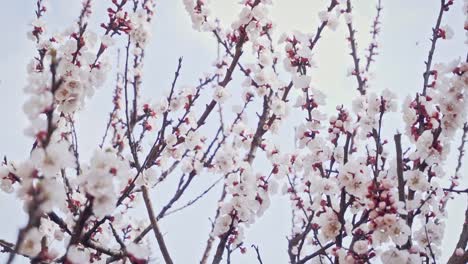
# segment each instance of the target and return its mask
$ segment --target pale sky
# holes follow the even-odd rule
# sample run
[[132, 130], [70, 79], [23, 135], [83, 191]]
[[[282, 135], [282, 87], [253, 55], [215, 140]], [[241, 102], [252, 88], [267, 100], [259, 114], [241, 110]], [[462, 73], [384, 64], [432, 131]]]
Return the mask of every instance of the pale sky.
[[[430, 35], [438, 10], [439, 0], [383, 0], [382, 31], [379, 37], [379, 54], [373, 67], [376, 79], [371, 82], [371, 89], [379, 91], [385, 88], [395, 91], [401, 98], [421, 90], [422, 82], [423, 62], [427, 56]], [[180, 0], [160, 0], [158, 4], [153, 26], [153, 36], [146, 53], [143, 94], [152, 98], [159, 96], [163, 90], [167, 90], [172, 80], [178, 57], [184, 56], [182, 72], [179, 85], [195, 85], [199, 77], [212, 70], [212, 63], [216, 56], [216, 42], [210, 34], [192, 31], [190, 20]], [[28, 121], [22, 111], [22, 106], [26, 98], [21, 90], [25, 84], [26, 64], [35, 54], [32, 43], [26, 38], [26, 31], [30, 29], [28, 25], [34, 15], [33, 9], [35, 1], [5, 1], [2, 5], [3, 13], [0, 17], [1, 50], [0, 69], [0, 109], [2, 125], [0, 131], [0, 156], [6, 155], [13, 161], [27, 158], [32, 142], [22, 132]], [[327, 94], [331, 110], [337, 104], [349, 104], [351, 97], [357, 95], [355, 80], [345, 75], [351, 64], [344, 23], [335, 32], [326, 28], [315, 52], [316, 69], [312, 73], [313, 83]], [[210, 193], [200, 202], [181, 213], [163, 219], [160, 224], [176, 263], [198, 263], [207, 239], [210, 226], [209, 217], [213, 217], [220, 188]], [[232, 263], [257, 263], [254, 251], [250, 249], [250, 244], [259, 245], [264, 263], [288, 263], [286, 238], [290, 230], [290, 209], [287, 197], [273, 197], [271, 209], [246, 232], [246, 244], [249, 249], [246, 255], [234, 254]], [[79, 113], [78, 124], [81, 157], [88, 158], [100, 141], [108, 113], [111, 109], [112, 81], [96, 93], [92, 100], [87, 102], [87, 109]], [[273, 19], [277, 24], [276, 37], [283, 31], [299, 30], [308, 33], [315, 32], [319, 22], [316, 14], [328, 5], [329, 0], [274, 0]], [[439, 41], [435, 62], [452, 60], [466, 54], [465, 36], [462, 31], [464, 19], [461, 9], [463, 0], [457, 1], [442, 23], [451, 25], [455, 30], [454, 39], [446, 41]], [[15, 242], [18, 229], [24, 225], [26, 219], [19, 202], [12, 196], [0, 192], [0, 238]], [[70, 23], [79, 15], [80, 0], [50, 0], [50, 10], [45, 14], [52, 31]], [[375, 13], [375, 1], [355, 1], [354, 17], [361, 57], [368, 44], [371, 21]], [[466, 205], [466, 197], [459, 197], [449, 205], [450, 218], [447, 222], [447, 236], [444, 241], [444, 259], [452, 251], [461, 226], [463, 213]], [[237, 0], [212, 0], [214, 8], [212, 12], [228, 25], [236, 16]], [[215, 178], [202, 178], [195, 182], [180, 204], [195, 197], [215, 180]], [[155, 194], [153, 202], [157, 208], [172, 194], [174, 188], [169, 182], [165, 192]], [[97, 5], [99, 12], [91, 17], [91, 23], [98, 25], [102, 20], [107, 1], [100, 0]], [[396, 118], [387, 124], [388, 137], [403, 128]], [[235, 90], [239, 84], [235, 82], [228, 87]], [[459, 142], [458, 133], [453, 146], [454, 150]], [[28, 263], [18, 257], [15, 263]], [[0, 254], [0, 262], [5, 258], [6, 254]], [[465, 155], [465, 170], [468, 159]], [[454, 164], [453, 158], [448, 164]]]

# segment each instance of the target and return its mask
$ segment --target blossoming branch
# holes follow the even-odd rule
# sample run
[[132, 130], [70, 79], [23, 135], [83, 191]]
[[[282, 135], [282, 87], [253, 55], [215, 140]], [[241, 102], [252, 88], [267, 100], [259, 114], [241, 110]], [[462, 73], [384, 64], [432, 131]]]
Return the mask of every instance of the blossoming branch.
[[[373, 64], [378, 58], [384, 0], [375, 1], [375, 15], [370, 28], [370, 43], [358, 43], [353, 0], [332, 0], [316, 13], [315, 25], [307, 32], [278, 32], [270, 13], [273, 0], [241, 0], [239, 13], [229, 28], [221, 23], [208, 0], [182, 0], [194, 30], [212, 37], [219, 50], [216, 61], [199, 62], [212, 65], [211, 72], [188, 86], [179, 85], [186, 58], [179, 58], [170, 85], [159, 98], [144, 98], [142, 91], [145, 78], [143, 72], [149, 41], [156, 41], [151, 26], [160, 11], [156, 0], [108, 0], [103, 21], [91, 21], [90, 17], [95, 11], [92, 0], [84, 0], [73, 24], [57, 32], [50, 32], [44, 18], [48, 13], [46, 0], [37, 0], [33, 7], [35, 16], [28, 35], [36, 53], [28, 65], [26, 97], [23, 109], [29, 121], [24, 133], [32, 140], [30, 155], [19, 161], [4, 159], [0, 167], [0, 186], [2, 191], [18, 198], [27, 214], [27, 222], [18, 232], [16, 241], [0, 240], [0, 247], [7, 256], [7, 264], [26, 257], [32, 263], [152, 263], [156, 254], [164, 263], [176, 263], [183, 249], [167, 246], [165, 233], [159, 223], [172, 214], [182, 214], [214, 189], [222, 190], [211, 219], [211, 228], [199, 258], [200, 263], [236, 262], [235, 252], [255, 251], [253, 262], [263, 263], [261, 247], [246, 244], [246, 231], [270, 208], [273, 195], [289, 199], [292, 229], [286, 240], [277, 242], [292, 263], [438, 263], [444, 250], [452, 252], [447, 263], [468, 263], [468, 207], [464, 215], [465, 221], [458, 234], [445, 234], [448, 203], [456, 196], [468, 195], [467, 186], [461, 185], [462, 165], [468, 130], [468, 64], [466, 51], [460, 50], [459, 59], [440, 61], [436, 56], [439, 44], [468, 29], [468, 0], [463, 3], [464, 25], [444, 25], [444, 18], [457, 11], [452, 0], [440, 0], [434, 24], [425, 28], [430, 34], [430, 45], [417, 94], [398, 95], [390, 89], [379, 91], [371, 83]], [[355, 82], [355, 96], [337, 106], [332, 114], [326, 111], [327, 91], [316, 85], [315, 67], [321, 67], [315, 55], [323, 34], [330, 34], [341, 25], [345, 27], [351, 69], [348, 74]], [[76, 119], [98, 89], [112, 90], [112, 105], [91, 159], [82, 158], [78, 142]], [[197, 196], [186, 203], [181, 202], [201, 177], [211, 179], [213, 183]], [[162, 191], [172, 197], [156, 208], [152, 197]], [[443, 234], [457, 238], [456, 248], [447, 249], [442, 243]], [[171, 178], [178, 182], [175, 191], [161, 186]], [[389, 123], [388, 116], [399, 116], [403, 121], [401, 127]], [[296, 143], [288, 149], [278, 142], [278, 136]], [[446, 164], [451, 154], [458, 160], [455, 169]], [[145, 215], [135, 214], [135, 208], [144, 209]], [[368, 46], [364, 55], [357, 44]], [[90, 23], [95, 23], [100, 29], [94, 32]], [[115, 79], [113, 88], [107, 84]]]

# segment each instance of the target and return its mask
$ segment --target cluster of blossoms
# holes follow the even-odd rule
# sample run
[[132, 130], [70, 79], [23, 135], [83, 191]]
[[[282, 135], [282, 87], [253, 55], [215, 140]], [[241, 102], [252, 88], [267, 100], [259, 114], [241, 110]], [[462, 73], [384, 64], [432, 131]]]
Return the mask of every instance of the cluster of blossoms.
[[375, 133], [374, 130], [378, 132], [380, 126], [381, 126], [383, 115], [386, 113], [395, 112], [397, 108], [396, 97], [397, 96], [388, 90], [384, 90], [382, 94], [379, 96], [374, 93], [369, 93], [369, 95], [359, 97], [353, 101], [353, 110], [357, 117], [359, 124], [359, 134], [361, 138], [365, 138], [370, 137]]
[[212, 17], [210, 17], [211, 11], [209, 8], [209, 4], [210, 0], [202, 0], [198, 1], [188, 0], [184, 0], [185, 9], [190, 15], [192, 22], [193, 29], [200, 31], [211, 31], [216, 28], [216, 24]]
[[[253, 160], [249, 157], [255, 134], [248, 126], [246, 117], [243, 112], [247, 106], [253, 99], [255, 94], [251, 89], [255, 89], [258, 96], [263, 96], [274, 88], [279, 87], [272, 78], [275, 74], [272, 67], [275, 62], [271, 50], [271, 40], [267, 39], [272, 29], [272, 22], [267, 18], [269, 1], [245, 1], [238, 18], [231, 26], [232, 30], [222, 34], [218, 30], [214, 33], [219, 37], [223, 35], [227, 40], [226, 45], [235, 47], [236, 53], [230, 58], [225, 58], [219, 70], [229, 71], [229, 65], [235, 62], [240, 54], [240, 47], [250, 41], [254, 56], [258, 57], [258, 64], [247, 65], [241, 69], [245, 76], [243, 97], [245, 106], [235, 110], [239, 114], [228, 132], [229, 138], [221, 148], [220, 153], [214, 161], [214, 169], [218, 172], [226, 175], [225, 190], [227, 196], [220, 205], [219, 214], [212, 232], [213, 236], [219, 236], [233, 246], [240, 245], [243, 241], [243, 228], [241, 224], [249, 226], [254, 223], [257, 216], [261, 216], [270, 204], [270, 194], [272, 190], [266, 176], [255, 172], [251, 165]], [[220, 104], [224, 102], [228, 95], [227, 88], [222, 83], [215, 89], [214, 99]], [[281, 106], [272, 99], [271, 104], [272, 110], [282, 116]]]
[[[228, 260], [235, 250], [245, 253], [246, 230], [270, 208], [273, 195], [279, 194], [289, 199], [292, 210], [292, 227], [287, 239], [287, 253], [291, 263], [368, 263], [380, 260], [384, 263], [429, 263], [440, 258], [447, 203], [457, 189], [461, 175], [459, 164], [448, 187], [445, 162], [451, 153], [450, 146], [460, 128], [465, 128], [458, 157], [460, 165], [467, 131], [467, 111], [468, 64], [459, 60], [446, 64], [431, 64], [436, 42], [450, 39], [455, 31], [440, 22], [454, 3], [450, 0], [442, 0], [438, 19], [432, 35], [432, 46], [424, 75], [423, 91], [406, 99], [401, 110], [405, 133], [387, 139], [385, 118], [397, 113], [397, 96], [390, 91], [372, 92], [368, 78], [370, 65], [376, 55], [378, 26], [382, 8], [379, 0], [365, 65], [359, 59], [350, 0], [332, 0], [326, 10], [319, 12], [317, 32], [309, 34], [299, 32], [283, 33], [275, 43], [275, 23], [269, 18], [272, 0], [241, 0], [239, 16], [225, 29], [211, 11], [209, 0], [183, 0], [194, 29], [212, 34], [223, 53], [213, 62], [213, 73], [200, 78], [198, 84], [179, 87], [178, 80], [183, 65], [180, 57], [170, 90], [154, 100], [141, 101], [145, 52], [151, 37], [151, 23], [155, 14], [155, 3], [151, 0], [112, 0], [107, 9], [107, 21], [101, 24], [101, 35], [89, 31], [88, 20], [92, 10], [92, 0], [85, 0], [76, 23], [62, 33], [49, 35], [42, 17], [47, 9], [42, 0], [37, 0], [36, 18], [28, 35], [35, 42], [38, 55], [28, 66], [27, 100], [23, 108], [30, 122], [25, 131], [34, 141], [29, 160], [19, 162], [4, 160], [0, 167], [0, 188], [6, 193], [15, 193], [23, 202], [29, 220], [12, 246], [0, 239], [0, 246], [11, 253], [8, 263], [12, 263], [16, 252], [35, 262], [94, 263], [115, 262], [148, 263], [154, 253], [145, 235], [153, 231], [165, 263], [173, 263], [171, 254], [177, 251], [167, 248], [158, 221], [195, 203], [221, 181], [222, 191], [201, 263], [206, 263], [212, 255], [214, 264], [220, 263], [227, 250]], [[353, 65], [348, 74], [357, 81], [359, 95], [353, 100], [337, 106], [335, 115], [325, 114], [325, 93], [316, 86], [314, 53], [321, 37], [327, 29], [336, 30], [340, 23], [344, 19]], [[98, 88], [103, 85], [112, 68], [107, 55], [120, 38], [125, 41], [125, 69], [118, 69], [112, 101], [113, 105], [101, 143], [87, 163], [80, 156], [74, 118]], [[161, 184], [176, 179], [177, 187], [172, 197], [155, 213], [148, 190], [166, 190]], [[193, 182], [216, 175], [218, 180], [195, 199], [175, 208]], [[232, 105], [233, 115], [224, 114], [237, 92], [230, 87], [238, 69], [241, 76], [240, 105]], [[280, 133], [288, 120], [295, 144], [293, 148], [284, 148]], [[450, 263], [460, 263], [468, 258], [465, 239], [453, 253]], [[136, 219], [132, 209], [146, 206], [149, 220]], [[219, 113], [219, 125], [213, 117], [215, 110]], [[252, 52], [250, 57], [241, 57], [247, 50]]]
[[[23, 162], [4, 161], [1, 168], [1, 189], [10, 193], [15, 191], [20, 199], [26, 201], [25, 209], [31, 220], [21, 233], [16, 250], [27, 256], [34, 257], [41, 261], [51, 260], [64, 254], [62, 250], [48, 247], [46, 241], [62, 241], [66, 247], [65, 256], [69, 263], [84, 263], [90, 261], [97, 261], [102, 253], [83, 249], [103, 238], [95, 238], [92, 222], [120, 212], [115, 210], [118, 197], [130, 179], [129, 175], [130, 169], [128, 162], [114, 149], [96, 151], [89, 166], [82, 166], [77, 150], [76, 131], [74, 125], [74, 116], [85, 104], [86, 98], [90, 98], [96, 89], [102, 86], [111, 67], [104, 52], [115, 43], [114, 34], [130, 34], [142, 46], [148, 41], [141, 30], [143, 23], [149, 23], [148, 15], [152, 13], [154, 4], [150, 1], [144, 1], [140, 10], [135, 7], [131, 24], [124, 7], [127, 1], [113, 2], [114, 7], [108, 8], [110, 23], [102, 25], [106, 31], [100, 36], [88, 29], [87, 20], [92, 11], [91, 0], [84, 1], [78, 20], [73, 26], [60, 33], [45, 36], [47, 32], [43, 17], [47, 9], [43, 0], [37, 1], [36, 19], [32, 24], [33, 28], [29, 35], [35, 42], [38, 55], [28, 66], [28, 84], [24, 90], [30, 96], [24, 105], [24, 111], [31, 122], [24, 132], [35, 140], [31, 154], [31, 158]], [[128, 229], [128, 236], [135, 236], [139, 229], [136, 222], [133, 227], [125, 221], [113, 221], [115, 227]], [[92, 230], [89, 241], [79, 244], [73, 239], [80, 239], [81, 234]], [[147, 259], [148, 253], [136, 257], [136, 252], [133, 258]], [[116, 93], [115, 106], [118, 107], [119, 93]], [[90, 220], [80, 224], [79, 219]], [[82, 216], [91, 209], [87, 217]], [[64, 240], [66, 234], [72, 237]], [[74, 232], [81, 228], [79, 235]], [[139, 28], [138, 33], [131, 28]], [[93, 215], [94, 220], [88, 219]]]
[[118, 198], [119, 193], [125, 186], [127, 184], [129, 172], [129, 164], [120, 159], [115, 153], [110, 152], [102, 152], [96, 151], [91, 159], [91, 164], [82, 173], [83, 177], [80, 178], [85, 182], [79, 183], [87, 194], [92, 196], [94, 200], [93, 212], [96, 217], [103, 217], [112, 213]]

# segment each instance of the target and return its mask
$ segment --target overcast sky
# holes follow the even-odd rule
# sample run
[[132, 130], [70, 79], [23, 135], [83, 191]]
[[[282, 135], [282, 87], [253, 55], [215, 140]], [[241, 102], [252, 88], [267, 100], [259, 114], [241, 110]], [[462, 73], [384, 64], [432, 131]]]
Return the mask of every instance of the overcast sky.
[[[382, 33], [379, 37], [379, 54], [373, 67], [376, 79], [371, 82], [371, 89], [380, 90], [387, 88], [396, 92], [401, 98], [420, 91], [422, 84], [423, 62], [427, 55], [429, 40], [438, 10], [439, 0], [383, 0]], [[181, 0], [158, 0], [152, 40], [147, 50], [143, 90], [145, 95], [154, 98], [169, 87], [179, 56], [184, 57], [181, 79], [178, 84], [194, 85], [199, 77], [213, 69], [211, 65], [216, 56], [216, 43], [210, 34], [194, 32]], [[0, 18], [0, 122], [0, 156], [7, 155], [12, 161], [27, 158], [32, 143], [22, 132], [28, 122], [21, 109], [25, 98], [22, 90], [25, 84], [25, 74], [26, 64], [35, 54], [32, 43], [26, 39], [26, 31], [30, 29], [28, 25], [33, 16], [34, 1], [4, 1]], [[313, 82], [329, 96], [330, 109], [342, 102], [349, 103], [351, 97], [357, 95], [355, 80], [347, 77], [346, 73], [351, 64], [346, 38], [345, 26], [341, 25], [336, 31], [325, 30], [323, 38], [315, 51], [315, 58], [318, 66], [312, 73]], [[207, 238], [210, 225], [208, 218], [213, 216], [220, 189], [216, 189], [200, 202], [179, 215], [164, 218], [161, 225], [176, 263], [196, 263], [201, 256]], [[259, 244], [265, 263], [288, 263], [286, 238], [290, 227], [289, 208], [287, 197], [274, 197], [270, 210], [247, 231], [246, 245]], [[309, 0], [274, 0], [275, 5], [272, 11], [273, 20], [277, 23], [277, 32], [299, 30], [308, 33], [315, 32], [318, 22], [317, 13], [323, 10], [329, 1]], [[79, 113], [78, 124], [80, 148], [84, 153], [80, 156], [86, 159], [96, 147], [101, 138], [105, 120], [111, 108], [111, 84], [98, 91], [93, 99], [87, 103], [87, 109]], [[439, 41], [435, 62], [454, 59], [466, 54], [465, 36], [462, 32], [464, 17], [461, 10], [462, 1], [455, 1], [449, 16], [445, 17], [442, 24], [449, 24], [455, 29], [456, 35], [451, 41]], [[21, 204], [13, 196], [0, 193], [0, 238], [15, 242], [18, 229], [24, 225], [26, 219], [21, 209]], [[50, 0], [50, 9], [46, 16], [53, 31], [71, 23], [78, 15], [81, 0]], [[375, 3], [371, 0], [355, 3], [354, 17], [361, 51], [368, 45], [371, 21], [375, 13]], [[462, 222], [462, 213], [467, 201], [461, 197], [449, 206], [450, 219], [447, 223], [447, 236], [444, 242], [444, 258], [452, 251]], [[237, 0], [212, 0], [214, 7], [213, 13], [220, 17], [222, 22], [229, 25], [234, 18], [238, 9]], [[216, 179], [212, 178], [198, 180], [185, 196], [184, 202], [194, 197]], [[102, 20], [107, 1], [100, 0], [97, 7], [100, 11], [91, 17], [91, 23], [98, 25]], [[257, 263], [254, 254], [250, 249], [246, 255], [234, 257], [233, 263]], [[169, 185], [167, 193], [159, 193], [154, 198], [155, 206], [160, 206], [174, 190]], [[387, 124], [387, 134], [391, 135], [403, 127], [397, 121]], [[17, 257], [17, 263], [24, 263], [21, 259]], [[0, 254], [0, 261], [5, 257]]]

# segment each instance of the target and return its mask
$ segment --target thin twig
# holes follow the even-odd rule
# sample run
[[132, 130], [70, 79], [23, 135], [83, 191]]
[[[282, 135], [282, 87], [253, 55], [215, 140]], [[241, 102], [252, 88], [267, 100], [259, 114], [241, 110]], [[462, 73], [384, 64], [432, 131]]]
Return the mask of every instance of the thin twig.
[[424, 227], [426, 238], [428, 242], [428, 246], [430, 253], [433, 263], [434, 264], [436, 264], [436, 260], [435, 255], [432, 249], [431, 242], [429, 238], [428, 232], [427, 230], [427, 226], [424, 226]]
[[195, 198], [189, 201], [184, 205], [180, 207], [170, 211], [169, 210], [166, 214], [165, 212], [165, 216], [175, 213], [184, 209], [192, 205], [202, 198], [203, 197], [220, 182], [221, 182], [221, 180], [225, 178], [223, 177], [225, 176], [221, 177], [213, 183], [205, 190], [199, 195]]
[[424, 71], [423, 78], [423, 90], [422, 95], [426, 95], [426, 90], [428, 86], [429, 80], [432, 64], [433, 54], [434, 56], [437, 40], [439, 39], [438, 32], [440, 29], [443, 14], [446, 7], [446, 5], [445, 0], [441, 0], [440, 3], [440, 7], [439, 12], [436, 23], [433, 29], [432, 30], [431, 47], [429, 51], [427, 61], [425, 62], [426, 66], [425, 73]]
[[[366, 91], [365, 92], [366, 81], [361, 75], [359, 62], [360, 60], [357, 53], [357, 46], [355, 36], [356, 31], [353, 27], [353, 26], [352, 22], [351, 22], [347, 24], [349, 35], [348, 41], [349, 40], [351, 48], [351, 55], [353, 59], [354, 66], [354, 70], [353, 75], [355, 75], [358, 84], [358, 88], [357, 89], [360, 93], [361, 95], [365, 95]], [[351, 1], [347, 0], [347, 7], [346, 12], [350, 14], [352, 10]]]
[[380, 18], [381, 12], [383, 8], [381, 2], [381, 0], [378, 0], [378, 2], [376, 8], [377, 11], [375, 19], [374, 19], [371, 32], [372, 36], [372, 41], [368, 49], [368, 54], [366, 57], [367, 61], [366, 64], [365, 71], [368, 72], [370, 68], [371, 62], [374, 61], [373, 56], [377, 55], [378, 53], [374, 52], [377, 47], [376, 40], [377, 40], [377, 36], [380, 31], [379, 25], [380, 23]]
[[260, 264], [263, 264], [263, 262], [260, 254], [259, 247], [255, 245], [251, 245], [255, 250], [256, 251], [257, 259]]

